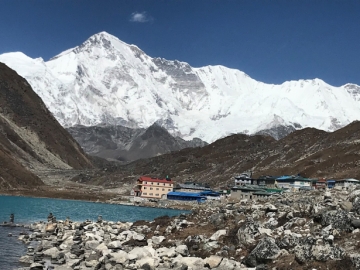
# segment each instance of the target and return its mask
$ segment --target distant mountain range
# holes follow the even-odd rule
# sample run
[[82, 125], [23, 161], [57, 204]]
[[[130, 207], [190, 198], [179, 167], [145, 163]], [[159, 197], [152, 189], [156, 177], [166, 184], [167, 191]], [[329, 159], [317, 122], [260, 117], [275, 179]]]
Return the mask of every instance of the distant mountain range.
[[334, 132], [327, 132], [312, 128], [306, 128], [294, 131], [284, 138], [277, 140], [269, 136], [237, 134], [228, 136], [201, 148], [189, 148], [146, 159], [142, 159], [117, 167], [111, 164], [105, 164], [107, 170], [100, 173], [79, 176], [76, 180], [82, 183], [99, 183], [116, 186], [118, 179], [125, 179], [129, 181], [138, 175], [147, 175], [155, 177], [164, 177], [168, 175], [178, 183], [186, 182], [190, 179], [197, 182], [208, 183], [213, 189], [228, 185], [234, 185], [234, 176], [246, 171], [252, 171], [255, 178], [265, 175], [271, 175], [275, 176], [300, 174], [305, 177], [313, 178], [324, 177], [328, 179], [354, 178], [360, 180], [360, 122], [356, 121]]
[[63, 127], [107, 125], [121, 125], [126, 127], [146, 129], [156, 122], [173, 135], [188, 140], [197, 137], [209, 143], [228, 135], [237, 133], [254, 134], [265, 131], [280, 139], [287, 132], [308, 127], [313, 127], [327, 131], [334, 131], [360, 118], [360, 86], [351, 83], [340, 87], [332, 86], [319, 79], [292, 81], [285, 82], [279, 86], [256, 81], [241, 71], [220, 66], [210, 66], [195, 68], [184, 62], [167, 60], [162, 58], [151, 58], [135, 45], [129, 45], [104, 31], [92, 36], [81, 45], [65, 51], [45, 62], [41, 58], [33, 59], [19, 52], [0, 55], [0, 61], [5, 63], [27, 79], [30, 84]]
[[140, 159], [144, 159], [156, 156], [190, 147], [202, 147], [208, 144], [200, 139], [195, 138], [190, 141], [186, 141], [178, 137], [174, 137], [162, 127], [155, 123], [146, 129], [134, 129], [121, 126], [93, 126], [89, 127], [76, 125], [78, 126], [66, 128], [69, 132], [78, 142], [87, 153], [94, 156], [126, 162]]

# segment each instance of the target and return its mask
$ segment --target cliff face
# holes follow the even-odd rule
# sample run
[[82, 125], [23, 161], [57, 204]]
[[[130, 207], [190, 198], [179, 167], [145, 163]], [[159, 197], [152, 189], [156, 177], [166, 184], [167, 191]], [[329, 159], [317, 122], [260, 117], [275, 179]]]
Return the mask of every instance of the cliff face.
[[76, 169], [91, 168], [93, 165], [81, 148], [65, 129], [59, 124], [36, 93], [32, 89], [26, 80], [4, 64], [0, 63], [0, 188], [9, 188], [30, 187], [41, 185], [42, 181], [36, 176], [36, 171], [55, 169]]
[[88, 154], [102, 158], [128, 162], [134, 160], [148, 158], [179, 150], [190, 147], [201, 147], [208, 144], [197, 137], [190, 141], [183, 140], [179, 137], [173, 137], [166, 129], [155, 123], [147, 129], [135, 129], [122, 126], [93, 126], [89, 127], [81, 126], [75, 126], [66, 129]]

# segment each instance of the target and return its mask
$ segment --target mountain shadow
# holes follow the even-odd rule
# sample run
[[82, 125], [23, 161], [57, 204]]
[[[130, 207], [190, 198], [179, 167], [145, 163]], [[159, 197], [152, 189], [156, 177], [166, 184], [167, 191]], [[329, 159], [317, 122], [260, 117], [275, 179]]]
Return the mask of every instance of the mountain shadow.
[[0, 189], [27, 188], [35, 187], [44, 184], [35, 172], [44, 170], [59, 169], [75, 169], [92, 168], [93, 164], [77, 143], [70, 135], [57, 121], [46, 107], [42, 100], [32, 89], [26, 80], [4, 64], [0, 62]]

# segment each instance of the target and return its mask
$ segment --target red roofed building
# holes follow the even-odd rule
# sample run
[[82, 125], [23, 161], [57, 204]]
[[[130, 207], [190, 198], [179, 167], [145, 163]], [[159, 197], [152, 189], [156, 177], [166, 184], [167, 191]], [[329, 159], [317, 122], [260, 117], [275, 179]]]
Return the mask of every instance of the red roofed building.
[[170, 178], [161, 179], [149, 177], [147, 176], [141, 176], [137, 181], [136, 187], [134, 189], [134, 196], [136, 197], [147, 198], [151, 198], [166, 199], [167, 193], [173, 191], [174, 183]]

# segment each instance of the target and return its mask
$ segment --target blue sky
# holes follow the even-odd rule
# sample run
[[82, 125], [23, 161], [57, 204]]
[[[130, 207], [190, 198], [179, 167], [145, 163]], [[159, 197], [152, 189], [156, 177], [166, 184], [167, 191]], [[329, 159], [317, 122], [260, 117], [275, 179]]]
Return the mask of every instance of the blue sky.
[[21, 51], [31, 57], [42, 57], [46, 60], [67, 49], [79, 45], [93, 34], [104, 31], [116, 36], [124, 42], [136, 45], [151, 57], [161, 57], [171, 60], [175, 59], [186, 62], [195, 67], [210, 65], [222, 65], [240, 70], [259, 81], [278, 84], [288, 80], [320, 78], [332, 85], [339, 86], [349, 82], [360, 85], [360, 0], [217, 0], [55, 0], [0, 0], [0, 53], [15, 51]]

